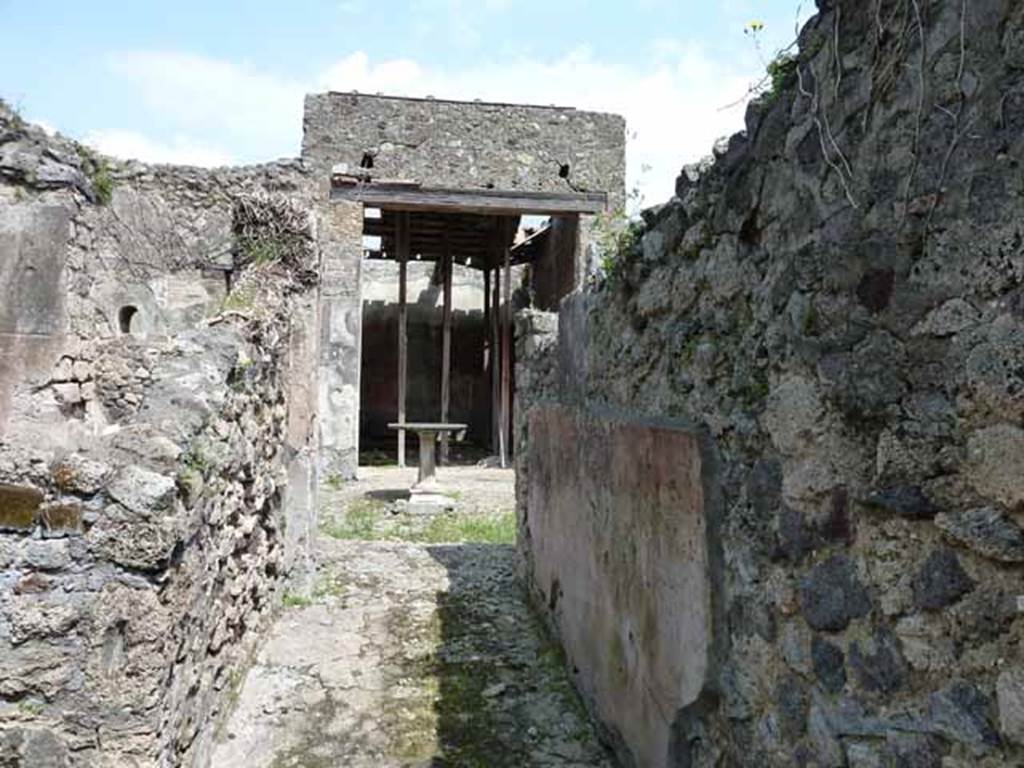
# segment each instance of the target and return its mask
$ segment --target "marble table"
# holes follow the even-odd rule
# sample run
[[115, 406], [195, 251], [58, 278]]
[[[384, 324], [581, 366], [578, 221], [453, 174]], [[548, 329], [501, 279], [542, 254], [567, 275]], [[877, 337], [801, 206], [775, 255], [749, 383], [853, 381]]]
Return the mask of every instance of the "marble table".
[[455, 501], [444, 495], [436, 477], [436, 446], [442, 434], [452, 434], [456, 440], [461, 439], [469, 425], [457, 423], [396, 422], [388, 424], [389, 429], [415, 431], [419, 441], [419, 468], [417, 481], [410, 490], [412, 503], [428, 504], [453, 505]]

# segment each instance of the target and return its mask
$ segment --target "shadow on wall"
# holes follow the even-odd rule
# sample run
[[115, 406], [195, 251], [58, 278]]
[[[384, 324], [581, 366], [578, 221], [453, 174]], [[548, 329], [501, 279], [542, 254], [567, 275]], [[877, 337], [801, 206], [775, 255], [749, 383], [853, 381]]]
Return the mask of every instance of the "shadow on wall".
[[[362, 357], [361, 361], [360, 444], [363, 448], [390, 449], [395, 445], [396, 435], [387, 425], [396, 420], [398, 371], [398, 305], [366, 302], [363, 307]], [[485, 329], [482, 313], [458, 312], [453, 316], [451, 402], [449, 420], [470, 424], [468, 440], [486, 446], [489, 436], [490, 414], [489, 404], [490, 380], [484, 364]], [[435, 421], [440, 420], [441, 408], [442, 313], [440, 308], [430, 307], [411, 311], [408, 326], [409, 349], [407, 418], [411, 421]], [[415, 440], [408, 441], [412, 449]]]

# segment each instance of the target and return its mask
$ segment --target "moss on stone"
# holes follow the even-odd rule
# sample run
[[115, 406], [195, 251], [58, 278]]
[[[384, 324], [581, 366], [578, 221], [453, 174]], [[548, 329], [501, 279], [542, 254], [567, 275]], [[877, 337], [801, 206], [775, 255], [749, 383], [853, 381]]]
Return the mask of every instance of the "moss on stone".
[[0, 484], [0, 530], [29, 531], [35, 527], [38, 511], [43, 501], [43, 494], [36, 489], [28, 487]]
[[41, 508], [40, 517], [45, 528], [49, 531], [77, 532], [82, 530], [82, 506], [77, 503], [68, 503], [64, 504], [54, 504]]

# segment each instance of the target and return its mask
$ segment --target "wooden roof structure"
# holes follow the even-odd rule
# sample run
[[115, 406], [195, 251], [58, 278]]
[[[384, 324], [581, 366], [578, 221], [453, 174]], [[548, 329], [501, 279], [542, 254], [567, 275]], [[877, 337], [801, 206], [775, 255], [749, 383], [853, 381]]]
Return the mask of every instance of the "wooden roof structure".
[[[441, 422], [448, 422], [451, 389], [452, 275], [454, 261], [484, 272], [484, 316], [490, 336], [484, 347], [491, 380], [492, 436], [502, 467], [507, 466], [512, 426], [512, 295], [511, 266], [536, 260], [543, 254], [550, 230], [546, 227], [515, 244], [521, 218], [526, 215], [562, 216], [600, 213], [608, 208], [606, 193], [568, 192], [535, 192], [482, 189], [465, 190], [425, 187], [414, 181], [373, 179], [368, 172], [332, 173], [330, 200], [356, 202], [364, 204], [364, 236], [379, 238], [379, 246], [366, 254], [371, 258], [393, 259], [399, 263], [399, 304], [397, 425], [406, 424], [408, 369], [407, 264], [411, 259], [440, 262], [444, 282], [443, 335], [441, 362]], [[398, 428], [398, 464], [405, 467], [405, 428]], [[447, 438], [442, 439], [442, 459], [448, 456]]]
[[608, 199], [605, 192], [553, 192], [482, 189], [455, 189], [424, 186], [415, 181], [382, 179], [370, 180], [365, 176], [346, 174], [333, 174], [332, 179], [331, 200], [359, 202], [371, 207], [413, 211], [431, 211], [437, 213], [469, 213], [516, 216], [529, 215], [595, 214], [607, 209]]
[[[382, 179], [372, 180], [369, 172], [332, 174], [331, 200], [363, 203], [367, 210], [379, 210], [380, 216], [367, 216], [364, 220], [364, 235], [380, 238], [380, 246], [369, 251], [369, 258], [397, 259], [399, 214], [407, 214], [408, 238], [406, 245], [410, 256], [422, 261], [443, 261], [450, 252], [464, 265], [483, 270], [504, 266], [504, 249], [511, 248], [511, 266], [534, 261], [540, 253], [540, 240], [517, 245], [513, 239], [518, 228], [518, 220], [524, 215], [557, 215], [594, 214], [607, 209], [608, 199], [606, 193], [470, 189], [461, 190], [424, 186], [415, 181]], [[511, 219], [516, 226], [508, 226]]]
[[[417, 260], [433, 262], [443, 261], [450, 250], [459, 263], [474, 269], [485, 270], [504, 266], [504, 248], [511, 248], [511, 264], [515, 266], [533, 261], [539, 256], [535, 234], [518, 245], [513, 242], [518, 226], [518, 216], [510, 227], [501, 220], [512, 218], [477, 214], [450, 214], [416, 211], [408, 213], [409, 227], [409, 253]], [[380, 248], [369, 249], [369, 258], [397, 259], [399, 217], [401, 212], [381, 209], [379, 218], [370, 217], [364, 218], [364, 235], [380, 237]], [[532, 242], [533, 246], [523, 247]]]

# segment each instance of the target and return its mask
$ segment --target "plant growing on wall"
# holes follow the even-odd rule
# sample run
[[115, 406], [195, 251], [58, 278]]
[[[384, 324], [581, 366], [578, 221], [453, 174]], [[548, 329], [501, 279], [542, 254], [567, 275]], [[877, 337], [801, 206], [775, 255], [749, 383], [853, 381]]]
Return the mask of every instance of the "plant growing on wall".
[[81, 144], [76, 144], [75, 147], [82, 162], [82, 170], [91, 182], [96, 202], [100, 205], [107, 205], [111, 202], [114, 186], [114, 181], [109, 164], [106, 159], [98, 155], [90, 148]]
[[591, 243], [599, 269], [598, 278], [613, 283], [621, 276], [622, 269], [632, 255], [638, 251], [643, 230], [643, 222], [638, 213], [630, 215], [629, 211], [639, 211], [642, 198], [639, 188], [635, 187], [628, 195], [626, 204], [614, 210], [601, 213], [594, 218], [591, 230]]
[[260, 191], [240, 198], [235, 202], [233, 229], [236, 241], [234, 262], [236, 267], [280, 265], [288, 269], [299, 283], [307, 285], [315, 281], [316, 248], [312, 221], [308, 210], [298, 202], [281, 195], [273, 195]]
[[769, 59], [765, 54], [762, 42], [762, 36], [765, 24], [756, 20], [750, 22], [744, 29], [744, 34], [752, 40], [754, 47], [766, 73], [764, 77], [750, 89], [750, 95], [770, 104], [776, 100], [783, 89], [787, 80], [794, 75], [797, 64], [797, 58], [789, 52], [797, 45], [795, 41], [785, 48], [778, 51]]

